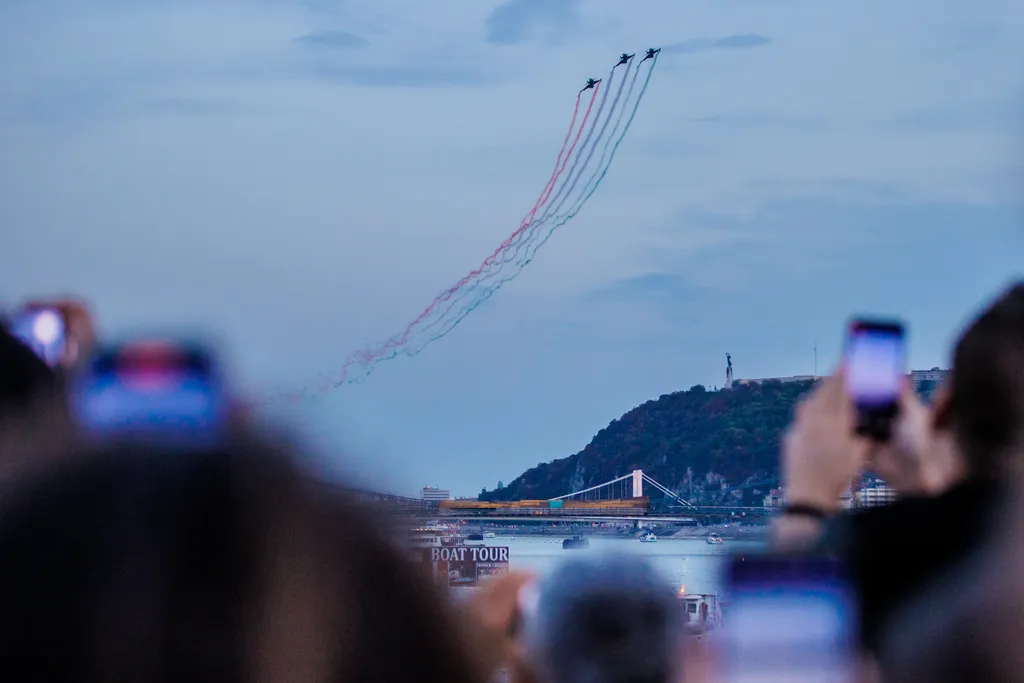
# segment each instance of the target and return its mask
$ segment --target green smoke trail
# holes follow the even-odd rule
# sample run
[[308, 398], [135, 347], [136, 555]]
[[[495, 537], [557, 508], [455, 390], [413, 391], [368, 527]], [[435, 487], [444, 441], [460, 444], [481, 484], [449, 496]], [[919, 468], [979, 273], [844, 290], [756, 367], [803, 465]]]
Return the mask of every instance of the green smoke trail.
[[373, 371], [378, 363], [395, 358], [400, 355], [414, 357], [423, 351], [426, 347], [451, 333], [468, 315], [478, 308], [504, 285], [518, 277], [533, 260], [538, 252], [551, 237], [557, 229], [574, 218], [598, 188], [611, 167], [619, 146], [626, 137], [650, 83], [658, 57], [657, 54], [653, 59], [637, 99], [622, 131], [616, 140], [607, 163], [593, 185], [581, 199], [573, 210], [551, 226], [544, 238], [532, 248], [532, 252], [523, 263], [521, 268], [505, 277], [488, 290], [475, 302], [465, 309], [442, 330], [429, 338], [416, 348], [396, 349], [389, 354], [378, 358], [371, 362], [362, 377], [342, 380], [339, 384], [361, 384]]

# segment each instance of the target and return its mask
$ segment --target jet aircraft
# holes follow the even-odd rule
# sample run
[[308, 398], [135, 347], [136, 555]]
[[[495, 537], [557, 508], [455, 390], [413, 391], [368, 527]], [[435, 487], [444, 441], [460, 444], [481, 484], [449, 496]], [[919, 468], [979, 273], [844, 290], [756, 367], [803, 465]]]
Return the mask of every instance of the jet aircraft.
[[629, 60], [633, 58], [635, 54], [622, 53], [618, 62], [615, 66], [627, 64]]
[[652, 48], [647, 50], [647, 53], [642, 61], [646, 61], [648, 59], [653, 59], [661, 51], [661, 47], [656, 49]]
[[601, 79], [597, 79], [589, 78], [586, 84], [581, 92], [586, 90], [591, 89], [601, 82]]

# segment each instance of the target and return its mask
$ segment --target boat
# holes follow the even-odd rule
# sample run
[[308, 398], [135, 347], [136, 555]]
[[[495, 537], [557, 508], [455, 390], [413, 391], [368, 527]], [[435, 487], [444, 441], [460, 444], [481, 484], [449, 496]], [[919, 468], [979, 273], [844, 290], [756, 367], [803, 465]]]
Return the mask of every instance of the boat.
[[683, 608], [683, 618], [685, 631], [691, 635], [702, 635], [708, 631], [722, 625], [722, 606], [718, 594], [687, 594], [683, 588], [678, 596]]
[[564, 539], [562, 543], [562, 549], [582, 549], [589, 548], [589, 540], [580, 534], [569, 538]]
[[658, 539], [656, 535], [649, 531], [643, 534], [640, 538], [641, 543], [654, 543], [658, 541]]
[[483, 533], [483, 538], [486, 539], [490, 538], [494, 538], [496, 537], [496, 533], [492, 531], [487, 531]]
[[715, 533], [709, 533], [705, 541], [709, 544], [716, 545], [721, 544], [724, 542], [721, 536]]
[[485, 538], [484, 534], [480, 533], [470, 533], [464, 538], [468, 542], [482, 542]]

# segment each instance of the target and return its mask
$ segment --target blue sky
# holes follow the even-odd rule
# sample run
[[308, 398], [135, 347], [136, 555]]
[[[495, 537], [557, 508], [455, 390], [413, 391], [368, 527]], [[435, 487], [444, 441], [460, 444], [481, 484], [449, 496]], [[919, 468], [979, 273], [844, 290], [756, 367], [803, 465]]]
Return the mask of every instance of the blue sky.
[[226, 343], [242, 383], [253, 392], [297, 384], [338, 368], [349, 351], [399, 331], [432, 297], [474, 267], [514, 230], [549, 175], [576, 92], [586, 77], [604, 75], [620, 52], [665, 46], [644, 105], [605, 182], [581, 214], [557, 233], [526, 272], [420, 357], [386, 363], [366, 382], [284, 411], [319, 449], [377, 487], [409, 492], [429, 483], [469, 494], [516, 477], [524, 468], [578, 451], [606, 423], [647, 399], [698, 383], [721, 384], [728, 351], [739, 377], [811, 373], [816, 342], [822, 371], [837, 358], [843, 321], [851, 312], [894, 313], [909, 319], [914, 367], [945, 365], [949, 341], [972, 308], [1024, 268], [1021, 192], [1024, 166], [1024, 4], [1010, 0], [770, 0], [655, 0], [634, 4], [601, 0], [434, 0], [199, 2], [188, 0], [95, 0], [87, 4], [37, 0], [0, 6], [0, 289], [9, 304], [29, 294], [76, 292], [93, 301], [106, 334], [175, 328], [214, 332]]

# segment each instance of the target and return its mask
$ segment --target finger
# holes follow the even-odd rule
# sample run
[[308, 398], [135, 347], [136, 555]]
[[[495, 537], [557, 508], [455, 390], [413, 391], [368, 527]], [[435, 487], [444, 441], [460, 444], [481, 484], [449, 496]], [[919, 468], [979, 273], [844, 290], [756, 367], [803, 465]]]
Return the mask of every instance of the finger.
[[523, 587], [533, 580], [533, 575], [525, 572], [508, 573], [491, 581], [479, 589], [470, 601], [470, 608], [489, 626], [504, 629], [514, 619], [518, 609], [518, 602], [519, 594]]
[[835, 372], [824, 380], [820, 388], [820, 397], [822, 405], [822, 409], [830, 412], [837, 413], [843, 409], [844, 405], [848, 403], [845, 390], [845, 374], [841, 365]]

